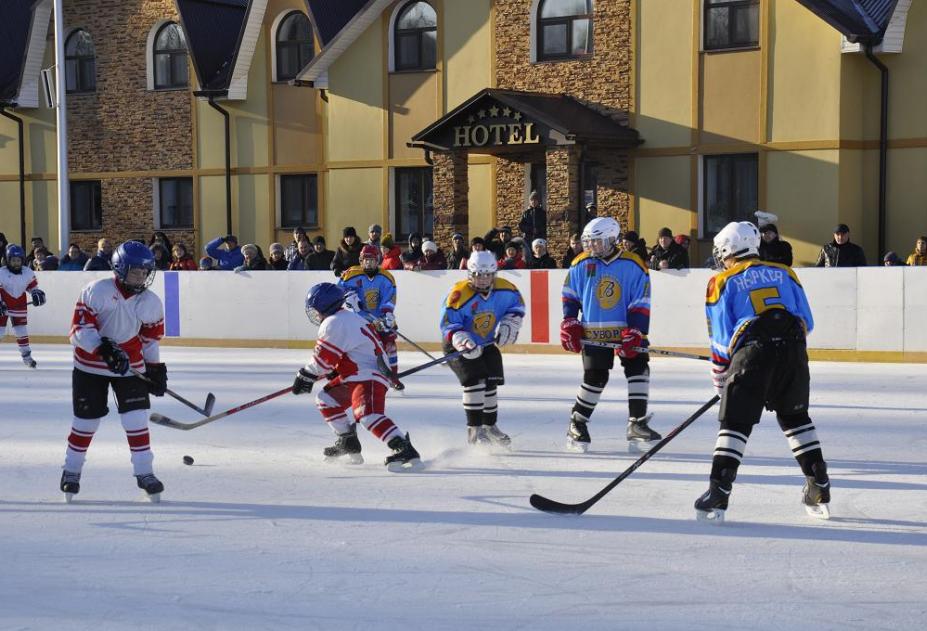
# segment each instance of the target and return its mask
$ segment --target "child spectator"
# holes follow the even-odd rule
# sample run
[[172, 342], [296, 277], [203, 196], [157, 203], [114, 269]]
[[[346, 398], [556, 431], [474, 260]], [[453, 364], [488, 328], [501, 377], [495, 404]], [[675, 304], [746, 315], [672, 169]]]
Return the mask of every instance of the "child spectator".
[[176, 243], [172, 249], [172, 258], [169, 266], [169, 270], [174, 271], [195, 271], [197, 267], [196, 263], [190, 255], [186, 247], [183, 243]]
[[419, 260], [415, 269], [423, 271], [447, 270], [447, 261], [443, 253], [441, 253], [435, 242], [429, 240], [422, 243], [422, 256]]
[[513, 241], [509, 241], [505, 246], [505, 256], [498, 261], [498, 270], [505, 270], [524, 269], [527, 267], [525, 262], [522, 257], [522, 247], [520, 243]]
[[200, 259], [198, 267], [199, 271], [210, 271], [214, 269], [214, 262], [212, 258], [207, 256], [205, 256]]
[[54, 271], [58, 270], [59, 260], [44, 247], [39, 247], [34, 252], [33, 267], [34, 271]]
[[471, 251], [467, 248], [463, 233], [455, 232], [452, 236], [452, 248], [447, 258], [448, 262], [448, 269], [459, 269], [462, 260], [467, 260]]
[[553, 258], [549, 255], [547, 247], [547, 240], [539, 238], [532, 241], [532, 253], [527, 263], [527, 267], [531, 269], [556, 269], [557, 265]]
[[380, 244], [381, 255], [382, 257], [381, 269], [388, 270], [399, 270], [403, 269], [403, 264], [401, 258], [402, 252], [400, 247], [394, 244], [392, 233], [386, 233], [382, 238]]

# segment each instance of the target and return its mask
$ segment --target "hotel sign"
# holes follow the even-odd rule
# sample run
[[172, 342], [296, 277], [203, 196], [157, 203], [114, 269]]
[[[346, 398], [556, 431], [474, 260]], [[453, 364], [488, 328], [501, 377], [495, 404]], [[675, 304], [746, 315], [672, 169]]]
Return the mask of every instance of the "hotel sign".
[[453, 148], [486, 147], [495, 147], [539, 144], [541, 140], [534, 123], [526, 120], [521, 112], [514, 111], [510, 108], [494, 106], [481, 109], [470, 115], [458, 125], [453, 126]]

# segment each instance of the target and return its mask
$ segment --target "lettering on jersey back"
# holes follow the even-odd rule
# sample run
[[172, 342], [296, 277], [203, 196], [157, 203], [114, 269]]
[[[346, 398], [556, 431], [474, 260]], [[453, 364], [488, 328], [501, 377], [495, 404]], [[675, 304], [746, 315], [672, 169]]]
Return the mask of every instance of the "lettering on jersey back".
[[608, 275], [604, 275], [598, 282], [596, 289], [596, 298], [600, 306], [604, 310], [608, 310], [613, 308], [617, 305], [621, 298], [621, 288], [616, 278]]
[[782, 285], [786, 279], [786, 274], [781, 270], [765, 267], [754, 267], [746, 270], [743, 274], [734, 277], [730, 280], [740, 291], [749, 291], [759, 285], [770, 285], [768, 284]]

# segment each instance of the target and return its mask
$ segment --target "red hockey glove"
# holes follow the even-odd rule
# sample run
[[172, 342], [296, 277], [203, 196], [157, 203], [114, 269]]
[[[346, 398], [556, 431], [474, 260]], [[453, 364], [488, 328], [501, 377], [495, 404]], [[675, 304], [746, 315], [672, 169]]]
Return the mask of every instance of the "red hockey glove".
[[568, 352], [579, 353], [582, 351], [582, 342], [584, 330], [580, 322], [575, 318], [568, 317], [563, 319], [560, 329], [560, 339], [562, 347]]
[[625, 359], [634, 359], [640, 352], [634, 349], [641, 347], [643, 340], [643, 335], [639, 330], [631, 328], [624, 328], [620, 341], [621, 346], [616, 350], [616, 354]]

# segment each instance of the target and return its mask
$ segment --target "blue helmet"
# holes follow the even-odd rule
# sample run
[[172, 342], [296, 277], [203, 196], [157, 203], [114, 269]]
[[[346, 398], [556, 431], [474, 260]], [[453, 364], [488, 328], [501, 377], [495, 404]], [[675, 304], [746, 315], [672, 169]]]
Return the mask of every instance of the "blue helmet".
[[308, 293], [305, 302], [305, 308], [307, 316], [311, 323], [319, 326], [324, 318], [333, 314], [341, 309], [345, 300], [345, 295], [343, 291], [339, 286], [332, 283], [324, 282], [316, 285], [311, 288]]
[[[19, 244], [10, 244], [6, 247], [5, 256], [6, 265], [11, 272], [15, 273], [19, 273], [21, 270], [26, 257], [24, 249]], [[11, 258], [19, 258], [19, 261], [17, 265], [11, 265]]]
[[[135, 293], [141, 293], [152, 283], [155, 275], [156, 265], [154, 256], [150, 249], [142, 243], [134, 241], [127, 241], [116, 248], [111, 259], [112, 266], [116, 276], [124, 288]], [[129, 279], [129, 272], [133, 269], [145, 270], [145, 276], [142, 280]]]

